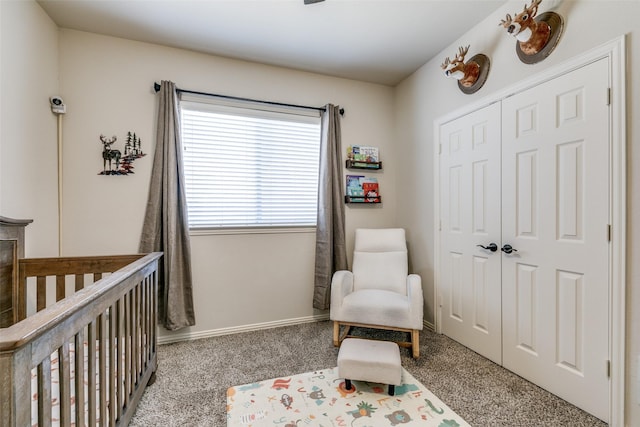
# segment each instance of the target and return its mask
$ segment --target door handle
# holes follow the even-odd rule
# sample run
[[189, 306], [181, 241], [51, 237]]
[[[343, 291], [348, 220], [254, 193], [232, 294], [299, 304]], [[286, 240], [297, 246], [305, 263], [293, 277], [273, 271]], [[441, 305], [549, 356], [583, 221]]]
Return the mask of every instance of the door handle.
[[496, 243], [493, 243], [493, 242], [486, 246], [480, 245], [476, 245], [486, 250], [490, 250], [492, 252], [496, 252], [498, 248]]
[[511, 245], [507, 244], [505, 244], [501, 249], [504, 253], [509, 254], [510, 254], [513, 252], [517, 252], [517, 249], [513, 248]]

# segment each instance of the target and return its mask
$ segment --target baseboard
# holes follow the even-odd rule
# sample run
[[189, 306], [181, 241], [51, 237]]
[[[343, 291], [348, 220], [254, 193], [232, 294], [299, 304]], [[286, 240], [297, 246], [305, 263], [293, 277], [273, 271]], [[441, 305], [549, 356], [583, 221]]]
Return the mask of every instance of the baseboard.
[[433, 332], [435, 332], [435, 325], [432, 323], [425, 320], [423, 322], [424, 329], [425, 328]]
[[[179, 333], [158, 337], [158, 344], [167, 344], [177, 342], [193, 340], [226, 335], [274, 328], [321, 321], [329, 320], [329, 314], [322, 314], [297, 318], [285, 319], [276, 321], [245, 325], [233, 327], [194, 332]], [[425, 328], [431, 331], [435, 331], [435, 324], [425, 320], [423, 324]]]
[[191, 332], [179, 333], [158, 337], [158, 344], [165, 344], [177, 342], [193, 340], [218, 336], [254, 331], [294, 325], [329, 320], [329, 313], [326, 314], [309, 316], [297, 318], [285, 319], [276, 321], [253, 324], [195, 332]]

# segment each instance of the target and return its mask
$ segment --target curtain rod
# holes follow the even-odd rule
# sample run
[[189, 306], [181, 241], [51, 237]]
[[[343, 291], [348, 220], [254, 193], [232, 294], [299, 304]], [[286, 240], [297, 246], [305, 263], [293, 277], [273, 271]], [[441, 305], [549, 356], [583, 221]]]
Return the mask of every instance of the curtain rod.
[[[197, 91], [186, 90], [182, 89], [176, 88], [177, 91], [181, 93], [186, 93], [198, 95], [212, 96], [227, 99], [260, 103], [279, 106], [299, 108], [307, 109], [311, 109], [319, 111], [324, 111], [327, 109], [324, 107], [316, 107], [291, 104], [268, 101], [258, 100], [247, 98], [216, 94]], [[158, 82], [154, 82], [154, 89], [156, 93], [160, 90], [161, 86]], [[339, 109], [339, 114], [343, 117], [345, 111], [343, 107]]]

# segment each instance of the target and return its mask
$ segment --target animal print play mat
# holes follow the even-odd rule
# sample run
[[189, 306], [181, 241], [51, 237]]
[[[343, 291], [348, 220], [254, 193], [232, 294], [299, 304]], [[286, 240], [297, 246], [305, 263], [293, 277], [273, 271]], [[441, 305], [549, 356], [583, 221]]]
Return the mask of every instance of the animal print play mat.
[[395, 387], [395, 396], [388, 396], [387, 385], [357, 381], [351, 382], [355, 387], [346, 391], [344, 379], [338, 378], [338, 368], [330, 368], [317, 371], [232, 387], [227, 390], [227, 426], [261, 426], [300, 427], [304, 426], [331, 427], [335, 426], [376, 427], [406, 425], [443, 427], [469, 425], [403, 368], [402, 385]]

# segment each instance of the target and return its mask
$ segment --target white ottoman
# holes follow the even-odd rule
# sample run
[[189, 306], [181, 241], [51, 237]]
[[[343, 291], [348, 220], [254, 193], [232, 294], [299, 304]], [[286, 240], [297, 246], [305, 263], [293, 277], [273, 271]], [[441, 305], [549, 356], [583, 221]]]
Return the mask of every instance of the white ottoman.
[[356, 380], [380, 383], [389, 385], [389, 395], [394, 395], [396, 385], [401, 385], [402, 373], [400, 353], [398, 345], [393, 342], [351, 338], [347, 338], [342, 342], [338, 356], [338, 374], [340, 378], [344, 378], [347, 390], [351, 390], [351, 380]]

